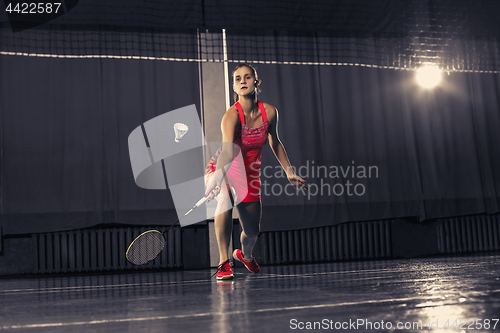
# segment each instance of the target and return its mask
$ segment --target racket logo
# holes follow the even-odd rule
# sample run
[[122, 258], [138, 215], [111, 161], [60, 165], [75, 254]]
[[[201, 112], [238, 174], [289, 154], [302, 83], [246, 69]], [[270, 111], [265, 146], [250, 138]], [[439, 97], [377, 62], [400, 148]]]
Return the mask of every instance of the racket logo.
[[189, 129], [190, 128], [186, 125], [182, 123], [175, 123], [173, 127], [175, 135], [175, 142], [178, 143], [187, 132]]

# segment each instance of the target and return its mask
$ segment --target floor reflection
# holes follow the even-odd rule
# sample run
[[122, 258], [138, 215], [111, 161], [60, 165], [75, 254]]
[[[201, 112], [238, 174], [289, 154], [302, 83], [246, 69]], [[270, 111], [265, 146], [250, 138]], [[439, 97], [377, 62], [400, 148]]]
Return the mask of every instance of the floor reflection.
[[219, 281], [211, 277], [213, 270], [118, 274], [114, 275], [50, 277], [27, 279], [0, 279], [0, 330], [65, 332], [88, 328], [93, 332], [122, 333], [129, 331], [170, 332], [279, 332], [294, 331], [292, 323], [301, 324], [327, 323], [331, 330], [353, 322], [363, 324], [356, 330], [378, 332], [392, 324], [389, 330], [446, 332], [477, 331], [500, 331], [498, 320], [500, 312], [500, 255], [484, 256], [297, 265], [262, 267], [260, 273], [254, 274], [241, 267], [235, 267], [235, 280]]

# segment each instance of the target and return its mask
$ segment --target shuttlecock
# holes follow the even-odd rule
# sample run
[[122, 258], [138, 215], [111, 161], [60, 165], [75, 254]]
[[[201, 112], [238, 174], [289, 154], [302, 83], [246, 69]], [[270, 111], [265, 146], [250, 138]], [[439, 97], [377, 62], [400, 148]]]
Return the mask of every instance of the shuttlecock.
[[188, 127], [188, 126], [182, 123], [178, 123], [174, 124], [175, 142], [177, 142], [178, 143], [187, 132], [189, 128]]

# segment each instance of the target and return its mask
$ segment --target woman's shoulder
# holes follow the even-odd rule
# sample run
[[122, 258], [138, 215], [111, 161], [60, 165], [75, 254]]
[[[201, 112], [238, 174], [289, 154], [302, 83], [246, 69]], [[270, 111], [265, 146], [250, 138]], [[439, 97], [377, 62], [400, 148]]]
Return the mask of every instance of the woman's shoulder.
[[232, 105], [226, 112], [223, 117], [222, 120], [223, 123], [228, 123], [235, 124], [235, 125], [239, 123], [239, 116], [238, 111], [235, 105]]
[[262, 102], [263, 105], [265, 109], [267, 118], [270, 120], [276, 118], [277, 110], [274, 106], [267, 103]]

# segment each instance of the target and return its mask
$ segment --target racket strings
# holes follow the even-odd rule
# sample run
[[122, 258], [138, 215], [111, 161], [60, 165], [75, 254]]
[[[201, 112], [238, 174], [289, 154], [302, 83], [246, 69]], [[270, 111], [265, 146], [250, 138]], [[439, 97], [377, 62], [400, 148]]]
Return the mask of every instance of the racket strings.
[[132, 243], [128, 251], [127, 255], [127, 259], [132, 263], [136, 265], [141, 265], [146, 263], [156, 258], [161, 252], [165, 246], [166, 242], [164, 237], [161, 232], [155, 231], [151, 231], [142, 234]]

